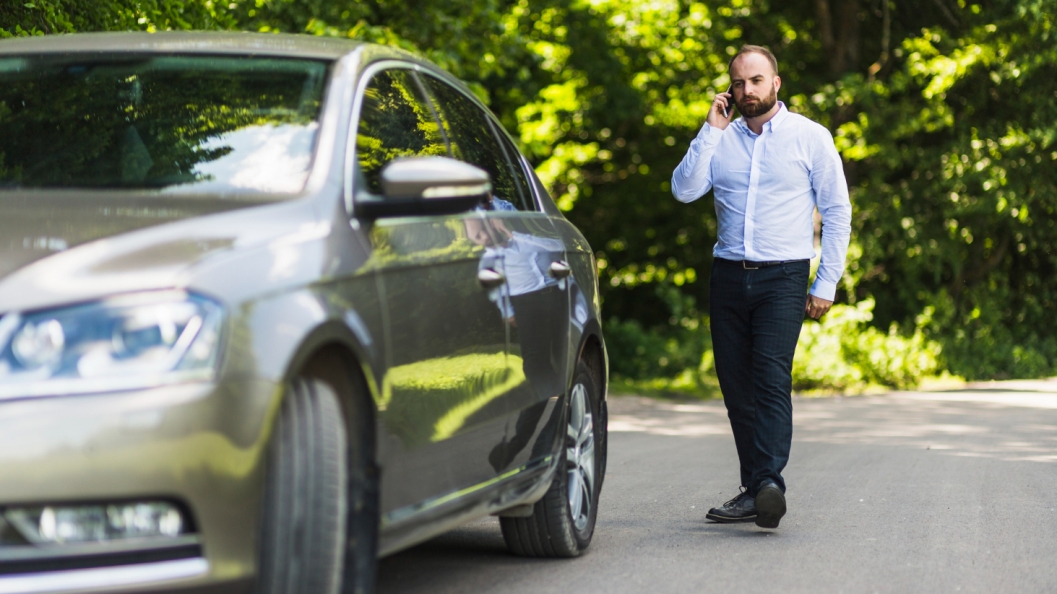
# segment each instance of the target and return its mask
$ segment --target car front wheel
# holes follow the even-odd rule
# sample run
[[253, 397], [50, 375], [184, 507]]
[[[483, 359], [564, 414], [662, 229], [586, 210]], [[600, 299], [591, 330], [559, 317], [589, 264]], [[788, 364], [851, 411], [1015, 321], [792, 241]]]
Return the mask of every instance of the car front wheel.
[[580, 555], [589, 545], [593, 536], [606, 453], [606, 428], [598, 383], [587, 364], [581, 361], [577, 366], [576, 373], [569, 395], [569, 404], [558, 469], [551, 485], [544, 497], [535, 504], [530, 517], [500, 517], [500, 523], [504, 539], [509, 549], [517, 555], [541, 557], [574, 557]]
[[365, 474], [365, 444], [358, 443], [361, 431], [348, 431], [336, 391], [330, 384], [317, 378], [302, 377], [291, 383], [283, 400], [271, 440], [256, 594], [328, 594], [369, 591], [373, 583], [375, 534], [369, 522], [358, 522], [357, 517], [370, 515], [371, 507], [363, 504], [363, 489], [357, 488]]

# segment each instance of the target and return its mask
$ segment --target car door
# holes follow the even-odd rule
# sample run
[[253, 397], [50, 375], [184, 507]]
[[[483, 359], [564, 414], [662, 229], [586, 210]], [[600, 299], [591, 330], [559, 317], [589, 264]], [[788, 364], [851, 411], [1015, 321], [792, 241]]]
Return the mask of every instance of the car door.
[[[387, 368], [383, 377], [379, 411], [383, 523], [397, 521], [439, 503], [444, 496], [479, 482], [484, 471], [467, 471], [466, 466], [483, 446], [463, 433], [466, 417], [513, 381], [506, 360], [506, 330], [501, 315], [490, 298], [497, 299], [498, 290], [483, 287], [477, 278], [484, 247], [467, 239], [467, 229], [482, 216], [472, 211], [457, 215], [383, 218], [365, 224], [371, 247], [371, 266], [377, 272], [385, 310]], [[354, 199], [381, 198], [380, 171], [395, 158], [406, 156], [450, 155], [446, 137], [412, 70], [395, 65], [369, 71], [362, 96], [356, 133]]]
[[484, 206], [486, 225], [494, 242], [486, 248], [486, 260], [494, 262], [506, 279], [497, 305], [507, 326], [510, 365], [519, 382], [480, 411], [470, 421], [499, 442], [489, 452], [489, 465], [499, 475], [546, 456], [553, 441], [546, 422], [566, 388], [568, 351], [569, 283], [564, 246], [549, 218], [538, 210], [536, 201], [529, 188], [519, 155], [493, 118], [463, 91], [438, 77], [423, 73], [421, 77], [435, 103], [455, 157], [489, 171], [494, 191]]

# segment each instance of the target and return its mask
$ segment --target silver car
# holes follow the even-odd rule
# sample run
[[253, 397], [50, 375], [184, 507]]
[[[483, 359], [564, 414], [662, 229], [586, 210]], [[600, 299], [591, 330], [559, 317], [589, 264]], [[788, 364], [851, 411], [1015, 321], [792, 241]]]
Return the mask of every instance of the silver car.
[[463, 84], [420, 58], [391, 48], [303, 36], [169, 33], [72, 35], [0, 41], [0, 594], [50, 592], [203, 591], [319, 594], [372, 591], [377, 559], [479, 517], [497, 514], [508, 547], [518, 555], [571, 557], [591, 543], [606, 464], [606, 359], [592, 251], [584, 238], [563, 216], [498, 122]]

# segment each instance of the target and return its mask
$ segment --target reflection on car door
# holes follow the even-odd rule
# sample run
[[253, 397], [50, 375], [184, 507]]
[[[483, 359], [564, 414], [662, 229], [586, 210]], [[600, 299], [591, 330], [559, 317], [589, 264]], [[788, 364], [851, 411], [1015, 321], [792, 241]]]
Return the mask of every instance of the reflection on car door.
[[455, 157], [488, 170], [493, 183], [493, 194], [483, 207], [491, 244], [487, 245], [481, 267], [496, 266], [503, 272], [506, 282], [496, 303], [507, 325], [511, 372], [522, 381], [479, 412], [474, 420], [485, 431], [490, 431], [498, 443], [488, 453], [488, 461], [494, 472], [500, 475], [550, 453], [555, 423], [546, 423], [567, 385], [569, 282], [560, 270], [564, 263], [564, 248], [553, 224], [544, 214], [537, 211], [516, 151], [483, 109], [456, 88], [435, 77], [423, 74], [422, 79], [435, 102]]
[[[483, 471], [467, 471], [473, 452], [488, 446], [469, 440], [462, 430], [468, 417], [484, 403], [516, 382], [506, 362], [506, 330], [499, 312], [478, 280], [478, 267], [485, 248], [467, 239], [467, 227], [481, 215], [472, 211], [461, 215], [380, 219], [369, 228], [372, 265], [378, 272], [386, 310], [388, 370], [385, 374], [379, 408], [383, 522], [396, 522], [444, 495], [469, 486]], [[380, 168], [396, 157], [415, 155], [449, 155], [446, 137], [411, 71], [391, 68], [373, 74], [363, 96], [356, 141], [357, 193], [381, 195]]]

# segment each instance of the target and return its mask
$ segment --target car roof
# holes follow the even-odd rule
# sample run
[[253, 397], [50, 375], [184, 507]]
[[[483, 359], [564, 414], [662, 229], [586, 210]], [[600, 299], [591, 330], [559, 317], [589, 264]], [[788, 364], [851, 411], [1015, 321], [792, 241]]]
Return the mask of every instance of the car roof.
[[292, 34], [268, 34], [241, 32], [198, 32], [166, 32], [152, 33], [130, 32], [65, 34], [17, 38], [0, 41], [0, 56], [11, 55], [64, 53], [111, 53], [216, 54], [272, 56], [335, 60], [361, 47], [363, 43], [344, 39]]

